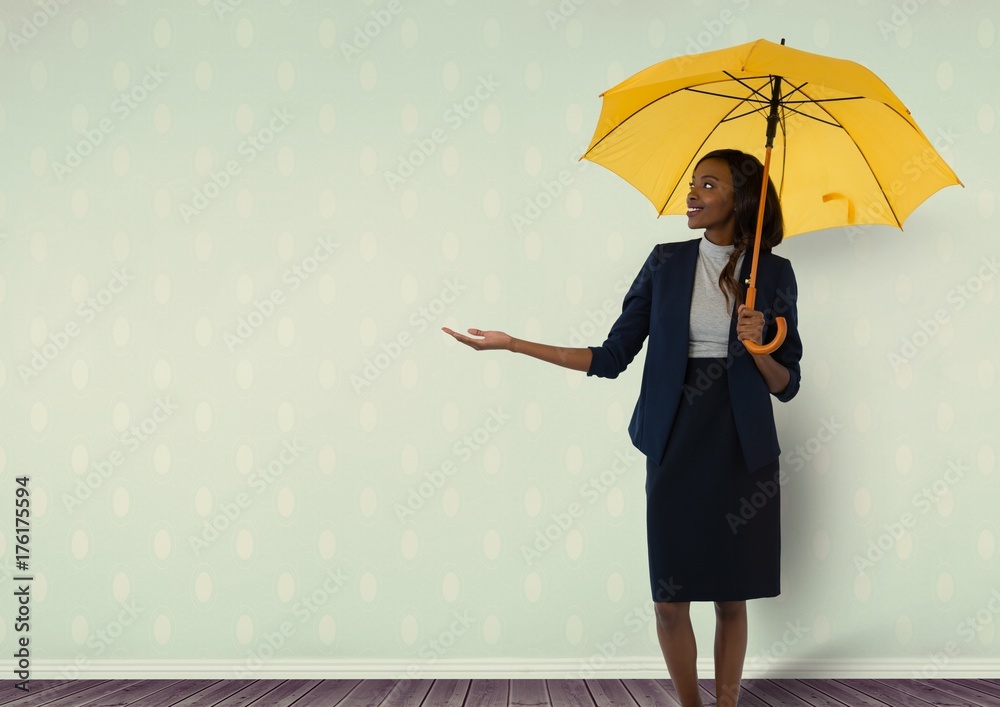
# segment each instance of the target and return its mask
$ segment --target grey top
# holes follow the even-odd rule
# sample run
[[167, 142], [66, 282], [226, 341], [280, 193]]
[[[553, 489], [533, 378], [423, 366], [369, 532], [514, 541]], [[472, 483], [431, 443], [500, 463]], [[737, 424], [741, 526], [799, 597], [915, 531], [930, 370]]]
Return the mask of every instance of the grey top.
[[[718, 246], [703, 236], [700, 242], [691, 301], [688, 357], [726, 357], [728, 352], [728, 340], [732, 313], [737, 303], [730, 297], [728, 311], [726, 305], [726, 299], [718, 283], [718, 279], [735, 246]], [[738, 257], [735, 273], [739, 274], [745, 253]]]

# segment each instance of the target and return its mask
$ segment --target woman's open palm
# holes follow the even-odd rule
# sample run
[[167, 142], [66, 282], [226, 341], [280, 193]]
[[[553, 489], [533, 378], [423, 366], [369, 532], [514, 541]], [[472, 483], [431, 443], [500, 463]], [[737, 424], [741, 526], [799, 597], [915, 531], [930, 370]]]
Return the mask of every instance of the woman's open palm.
[[472, 348], [478, 350], [488, 350], [499, 349], [510, 350], [512, 341], [512, 337], [501, 331], [485, 331], [471, 328], [467, 330], [470, 334], [483, 337], [479, 339], [474, 339], [454, 331], [446, 327], [442, 327], [443, 331], [449, 334], [459, 341], [466, 344]]

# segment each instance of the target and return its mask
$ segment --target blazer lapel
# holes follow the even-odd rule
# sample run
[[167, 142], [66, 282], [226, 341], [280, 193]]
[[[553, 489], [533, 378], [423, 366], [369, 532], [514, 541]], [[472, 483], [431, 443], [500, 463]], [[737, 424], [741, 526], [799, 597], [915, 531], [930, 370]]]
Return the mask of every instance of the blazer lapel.
[[695, 274], [700, 246], [700, 239], [688, 243], [681, 256], [681, 276], [675, 279], [678, 290], [672, 293], [675, 302], [683, 313], [684, 325], [685, 351], [690, 329], [690, 314]]
[[677, 243], [673, 263], [665, 271], [666, 277], [660, 278], [661, 298], [663, 305], [663, 319], [657, 319], [657, 324], [661, 327], [668, 345], [676, 348], [678, 358], [686, 358], [689, 343], [691, 303], [700, 239]]

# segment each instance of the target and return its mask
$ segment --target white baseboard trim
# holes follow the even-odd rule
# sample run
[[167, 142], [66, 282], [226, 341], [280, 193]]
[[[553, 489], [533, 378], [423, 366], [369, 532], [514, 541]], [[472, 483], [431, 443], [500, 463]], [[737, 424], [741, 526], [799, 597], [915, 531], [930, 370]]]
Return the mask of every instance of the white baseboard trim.
[[[500, 658], [486, 659], [419, 661], [363, 659], [290, 659], [255, 661], [244, 657], [227, 660], [158, 659], [106, 660], [82, 659], [52, 660], [32, 660], [29, 680], [54, 679], [364, 679], [572, 679], [645, 678], [670, 679], [662, 658], [613, 658], [605, 660]], [[996, 678], [1000, 671], [1000, 659], [967, 659], [949, 659], [938, 666], [929, 660], [881, 660], [875, 659], [746, 661], [743, 679], [776, 679], [799, 678], [827, 679], [900, 679]], [[699, 677], [713, 678], [714, 662], [710, 657], [698, 660]], [[19, 680], [14, 660], [0, 661], [5, 680]]]

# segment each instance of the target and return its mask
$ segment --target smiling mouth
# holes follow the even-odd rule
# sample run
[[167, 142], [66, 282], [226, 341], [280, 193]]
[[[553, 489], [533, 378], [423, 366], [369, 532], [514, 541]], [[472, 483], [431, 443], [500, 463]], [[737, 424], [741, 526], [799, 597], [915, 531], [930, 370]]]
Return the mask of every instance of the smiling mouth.
[[702, 207], [695, 207], [691, 206], [693, 207], [688, 207], [687, 214], [689, 216], [691, 216], [699, 212], [704, 208]]

